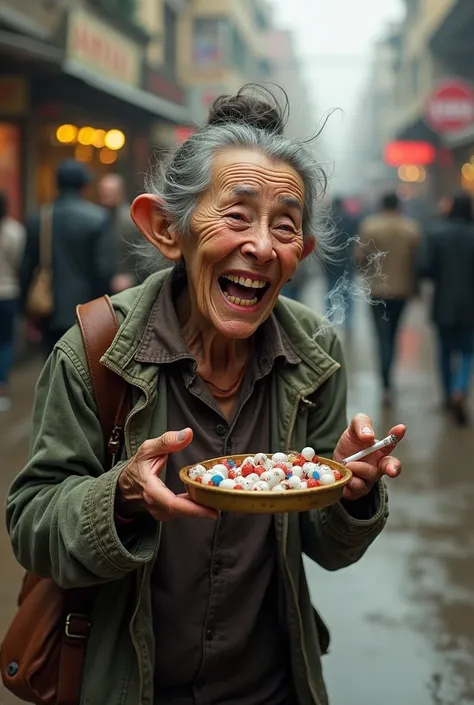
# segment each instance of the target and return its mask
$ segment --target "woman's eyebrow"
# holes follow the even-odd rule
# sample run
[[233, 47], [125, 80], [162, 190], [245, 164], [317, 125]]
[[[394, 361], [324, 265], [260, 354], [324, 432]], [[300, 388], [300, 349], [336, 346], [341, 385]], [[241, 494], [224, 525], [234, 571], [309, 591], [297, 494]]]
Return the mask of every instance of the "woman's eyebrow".
[[303, 206], [300, 201], [296, 198], [291, 196], [281, 196], [279, 200], [281, 204], [285, 206], [290, 208], [294, 208], [298, 210], [302, 213], [303, 211]]
[[239, 184], [234, 187], [232, 191], [232, 196], [238, 196], [257, 197], [260, 195], [259, 191], [252, 186], [243, 184]]

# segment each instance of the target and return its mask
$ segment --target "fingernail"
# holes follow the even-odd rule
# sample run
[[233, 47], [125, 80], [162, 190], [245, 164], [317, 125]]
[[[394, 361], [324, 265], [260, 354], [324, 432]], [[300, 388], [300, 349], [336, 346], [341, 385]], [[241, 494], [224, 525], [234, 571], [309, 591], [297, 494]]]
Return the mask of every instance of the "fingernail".
[[365, 435], [373, 435], [373, 429], [367, 426], [366, 426], [362, 428], [362, 434]]
[[184, 440], [185, 440], [186, 434], [186, 429], [185, 429], [178, 432], [177, 431], [176, 438], [178, 442], [180, 442]]

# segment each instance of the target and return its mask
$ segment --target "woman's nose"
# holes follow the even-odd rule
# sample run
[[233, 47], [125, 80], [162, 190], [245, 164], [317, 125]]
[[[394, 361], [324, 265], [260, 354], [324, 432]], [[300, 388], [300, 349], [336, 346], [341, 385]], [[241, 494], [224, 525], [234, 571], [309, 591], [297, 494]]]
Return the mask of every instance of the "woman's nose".
[[263, 228], [261, 231], [242, 245], [241, 250], [244, 255], [258, 262], [263, 264], [276, 258], [276, 253], [273, 247], [273, 240], [268, 230]]

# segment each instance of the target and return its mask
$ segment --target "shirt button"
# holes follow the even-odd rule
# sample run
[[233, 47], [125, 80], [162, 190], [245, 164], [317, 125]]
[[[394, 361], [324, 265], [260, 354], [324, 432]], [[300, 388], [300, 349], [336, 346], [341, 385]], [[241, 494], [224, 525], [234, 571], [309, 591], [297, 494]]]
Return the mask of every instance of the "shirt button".
[[214, 637], [214, 633], [212, 629], [208, 629], [206, 632], [206, 639], [208, 640], [212, 640]]
[[219, 562], [215, 562], [212, 567], [212, 571], [214, 575], [216, 575], [220, 573], [221, 569], [221, 565]]
[[220, 436], [225, 436], [227, 432], [226, 426], [222, 424], [218, 424], [215, 429], [217, 434]]

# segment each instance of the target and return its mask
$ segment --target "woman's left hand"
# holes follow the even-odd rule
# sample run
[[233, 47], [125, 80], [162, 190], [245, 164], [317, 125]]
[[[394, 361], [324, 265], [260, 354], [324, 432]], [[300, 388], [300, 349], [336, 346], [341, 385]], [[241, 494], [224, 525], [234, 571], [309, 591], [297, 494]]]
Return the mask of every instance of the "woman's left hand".
[[[356, 500], [368, 494], [375, 483], [385, 475], [391, 478], [398, 477], [402, 468], [400, 460], [390, 454], [395, 446], [388, 446], [383, 449], [375, 452], [360, 461], [349, 463], [347, 467], [352, 471], [353, 476], [350, 482], [345, 486], [343, 496], [344, 500]], [[375, 443], [375, 435], [371, 419], [365, 414], [357, 414], [341, 437], [334, 453], [334, 460], [340, 462], [344, 459]], [[405, 435], [406, 429], [405, 425], [399, 424], [391, 429], [387, 435], [394, 434], [400, 442]]]

